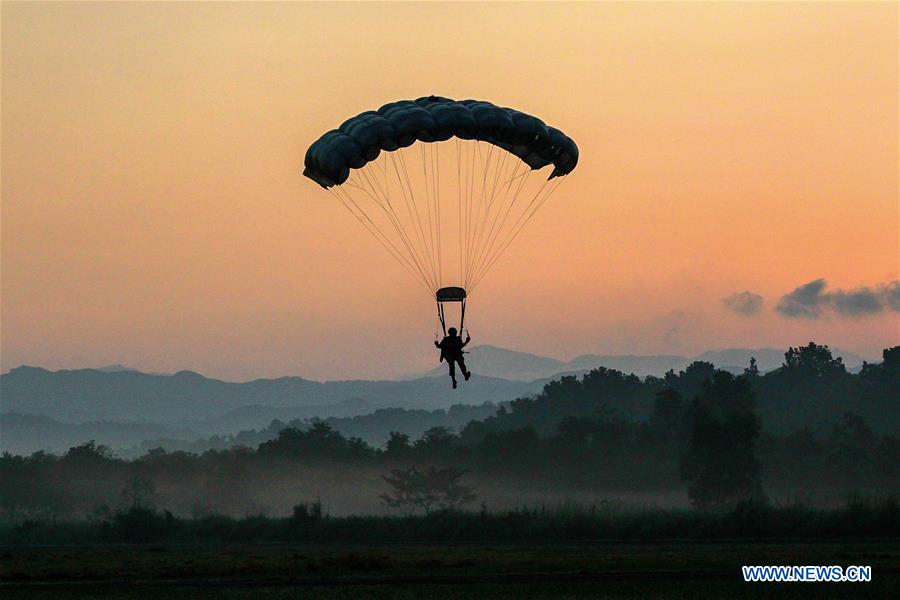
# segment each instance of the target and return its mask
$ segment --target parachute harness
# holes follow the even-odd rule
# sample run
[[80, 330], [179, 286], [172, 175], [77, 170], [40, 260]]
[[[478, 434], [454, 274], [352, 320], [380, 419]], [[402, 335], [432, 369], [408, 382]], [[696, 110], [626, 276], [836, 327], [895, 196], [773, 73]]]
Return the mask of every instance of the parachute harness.
[[[437, 299], [438, 317], [445, 338], [447, 334], [446, 319], [445, 321], [444, 301]], [[464, 299], [459, 301], [461, 305], [460, 313], [461, 312], [460, 320], [459, 335], [461, 336], [465, 328], [464, 325], [466, 300]]]

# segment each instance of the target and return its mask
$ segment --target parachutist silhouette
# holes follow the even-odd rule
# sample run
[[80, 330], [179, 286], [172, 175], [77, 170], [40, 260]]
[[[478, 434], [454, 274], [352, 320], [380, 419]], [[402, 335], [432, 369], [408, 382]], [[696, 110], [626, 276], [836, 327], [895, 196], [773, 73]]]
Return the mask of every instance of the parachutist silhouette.
[[435, 341], [435, 346], [441, 349], [440, 361], [447, 360], [453, 389], [457, 388], [456, 372], [455, 367], [457, 362], [458, 363], [466, 381], [470, 379], [471, 373], [466, 368], [463, 355], [463, 348], [470, 342], [471, 338], [468, 334], [464, 342], [454, 327], [450, 327], [447, 334], [441, 342]]

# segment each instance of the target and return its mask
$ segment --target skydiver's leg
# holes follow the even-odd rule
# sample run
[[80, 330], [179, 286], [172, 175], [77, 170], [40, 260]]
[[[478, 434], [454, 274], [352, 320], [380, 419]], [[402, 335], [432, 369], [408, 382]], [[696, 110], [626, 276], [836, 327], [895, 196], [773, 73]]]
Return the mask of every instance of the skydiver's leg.
[[452, 382], [453, 389], [457, 387], [457, 382], [455, 376], [456, 373], [455, 368], [455, 362], [452, 358], [447, 361], [449, 366], [449, 372]]
[[460, 356], [457, 361], [464, 376], [465, 380], [469, 380], [471, 373], [466, 368], [464, 357]]

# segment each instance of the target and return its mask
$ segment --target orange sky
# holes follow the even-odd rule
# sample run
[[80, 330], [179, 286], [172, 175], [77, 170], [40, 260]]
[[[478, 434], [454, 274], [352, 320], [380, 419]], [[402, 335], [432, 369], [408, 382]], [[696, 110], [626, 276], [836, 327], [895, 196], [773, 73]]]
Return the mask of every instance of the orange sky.
[[[300, 175], [304, 150], [318, 135], [352, 115], [394, 100], [434, 94], [481, 98], [538, 115], [576, 139], [582, 154], [579, 166], [478, 289], [468, 314], [475, 343], [490, 343], [567, 359], [583, 353], [691, 353], [732, 346], [784, 346], [814, 340], [873, 356], [900, 341], [896, 311], [852, 319], [828, 311], [819, 319], [788, 319], [772, 311], [780, 296], [816, 278], [844, 290], [896, 281], [900, 256], [900, 201], [898, 197], [898, 7], [896, 3], [633, 4], [55, 4], [2, 3], [2, 369], [25, 363], [61, 369], [120, 362], [146, 370], [169, 371], [187, 368], [230, 379], [292, 374], [316, 378], [388, 377], [432, 366], [433, 306], [415, 283], [328, 194]], [[748, 318], [727, 311], [720, 299], [746, 289], [765, 297], [762, 313]]]

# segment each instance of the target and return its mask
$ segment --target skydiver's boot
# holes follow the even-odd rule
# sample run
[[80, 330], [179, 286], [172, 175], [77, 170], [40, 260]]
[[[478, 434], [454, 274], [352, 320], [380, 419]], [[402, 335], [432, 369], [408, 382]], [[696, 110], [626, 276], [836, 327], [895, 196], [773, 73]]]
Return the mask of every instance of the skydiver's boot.
[[457, 388], [457, 380], [454, 378], [452, 378], [452, 388], [455, 389]]
[[471, 372], [470, 371], [466, 371], [464, 374], [464, 377], [467, 382], [469, 380], [471, 376]]

